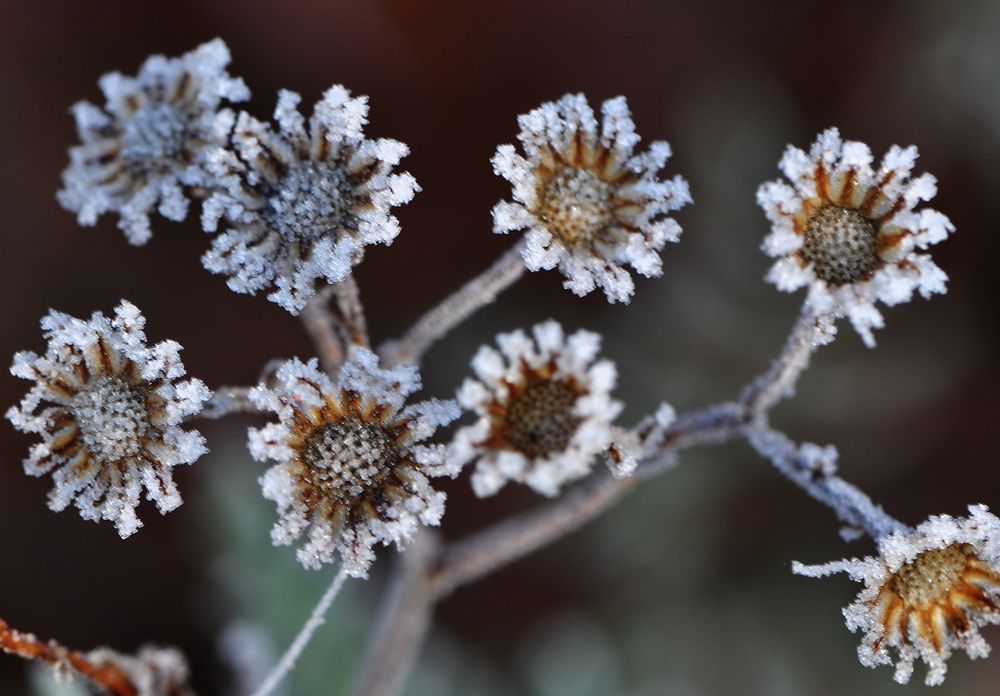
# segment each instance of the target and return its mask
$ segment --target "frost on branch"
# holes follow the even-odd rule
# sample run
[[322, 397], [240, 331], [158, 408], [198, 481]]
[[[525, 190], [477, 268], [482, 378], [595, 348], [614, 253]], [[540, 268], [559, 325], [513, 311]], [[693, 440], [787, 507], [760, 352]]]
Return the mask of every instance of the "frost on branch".
[[638, 139], [624, 96], [603, 102], [600, 127], [583, 94], [566, 95], [556, 102], [548, 102], [519, 117], [519, 138], [526, 156], [519, 155], [512, 145], [500, 145], [492, 161], [495, 172], [511, 182], [513, 202], [502, 201], [493, 208], [494, 232], [503, 233], [526, 229], [523, 257], [527, 269], [534, 271], [558, 267], [566, 278], [564, 286], [581, 297], [601, 286], [610, 302], [628, 302], [634, 290], [633, 279], [623, 266], [629, 263], [639, 274], [653, 278], [662, 274], [659, 253], [666, 242], [677, 242], [682, 228], [667, 214], [691, 202], [687, 181], [678, 176], [664, 182], [657, 177], [672, 152], [667, 142], [654, 141], [646, 152], [634, 154]]
[[891, 147], [877, 170], [873, 169], [870, 148], [861, 142], [843, 141], [835, 127], [821, 133], [808, 154], [789, 145], [779, 165], [790, 183], [776, 181], [763, 184], [756, 197], [772, 224], [772, 232], [764, 241], [763, 250], [776, 260], [766, 279], [787, 293], [808, 285], [807, 303], [815, 313], [848, 318], [869, 348], [876, 344], [871, 330], [883, 327], [883, 317], [875, 306], [876, 300], [890, 306], [911, 300], [914, 290], [926, 298], [935, 293], [944, 293], [947, 277], [928, 254], [916, 253], [946, 238], [955, 229], [946, 216], [929, 208], [914, 210], [921, 201], [928, 201], [937, 193], [936, 180], [929, 173], [909, 179], [917, 157], [916, 147]]
[[407, 396], [421, 387], [415, 367], [379, 368], [376, 355], [359, 347], [341, 369], [335, 381], [319, 370], [315, 358], [304, 364], [296, 358], [278, 368], [275, 388], [257, 387], [249, 398], [262, 409], [277, 413], [279, 421], [249, 432], [249, 449], [255, 460], [279, 462], [260, 478], [265, 497], [276, 502], [280, 518], [271, 532], [275, 545], [288, 545], [306, 533], [308, 542], [297, 551], [297, 558], [307, 568], [317, 569], [334, 560], [335, 551], [341, 554], [347, 574], [364, 578], [374, 558], [374, 545], [401, 544], [412, 536], [419, 524], [438, 525], [444, 510], [445, 495], [432, 488], [427, 476], [456, 475], [459, 469], [445, 460], [443, 445], [417, 444], [432, 437], [437, 428], [457, 419], [460, 410], [453, 401], [428, 400], [404, 406]]
[[151, 236], [149, 214], [154, 208], [167, 219], [178, 221], [185, 219], [190, 201], [182, 188], [210, 185], [204, 167], [207, 152], [224, 143], [234, 118], [231, 110], [218, 108], [224, 99], [235, 103], [249, 98], [249, 91], [241, 79], [229, 76], [225, 69], [231, 57], [223, 40], [215, 39], [176, 59], [157, 55], [148, 58], [135, 78], [114, 72], [101, 77], [100, 87], [106, 99], [103, 109], [86, 101], [75, 104], [73, 113], [82, 144], [70, 149], [70, 164], [63, 174], [64, 187], [57, 196], [61, 206], [77, 214], [79, 224], [92, 227], [99, 216], [107, 212], [119, 214], [119, 226], [132, 244], [144, 244]]
[[43, 440], [33, 446], [23, 465], [27, 474], [38, 477], [53, 471], [54, 487], [49, 496], [49, 508], [60, 512], [73, 501], [85, 519], [113, 521], [120, 535], [126, 538], [142, 526], [135, 512], [142, 490], [164, 515], [183, 502], [171, 475], [173, 466], [192, 463], [207, 451], [201, 434], [179, 427], [185, 417], [198, 413], [212, 394], [199, 379], [176, 381], [185, 375], [177, 342], [165, 341], [147, 348], [144, 330], [145, 318], [135, 306], [124, 300], [116, 308], [113, 320], [95, 312], [88, 322], [52, 310], [40, 322], [49, 346], [43, 356], [28, 351], [16, 353], [11, 369], [13, 375], [36, 382], [18, 406], [8, 409], [6, 416], [21, 432], [41, 434]]
[[[581, 330], [566, 338], [558, 322], [550, 321], [534, 326], [533, 339], [520, 330], [497, 336], [499, 351], [483, 345], [471, 363], [478, 379], [467, 378], [458, 393], [460, 404], [478, 415], [478, 421], [457, 431], [449, 448], [449, 462], [459, 466], [474, 460], [478, 461], [471, 482], [478, 497], [493, 495], [509, 481], [523, 482], [542, 495], [555, 496], [564, 483], [583, 477], [590, 471], [596, 454], [609, 450], [617, 433], [611, 424], [623, 407], [609, 396], [617, 379], [615, 365], [607, 359], [594, 362], [600, 347], [600, 335]], [[626, 475], [634, 462], [626, 454], [618, 465]]]
[[399, 233], [399, 223], [389, 210], [410, 201], [419, 188], [410, 173], [392, 174], [392, 170], [409, 151], [405, 144], [390, 139], [368, 140], [363, 133], [368, 111], [367, 97], [353, 97], [339, 84], [328, 89], [307, 122], [298, 110], [300, 96], [290, 91], [280, 91], [274, 117], [278, 129], [240, 112], [232, 140], [234, 149], [216, 149], [210, 164], [220, 189], [205, 202], [202, 219], [204, 229], [213, 233], [224, 218], [226, 230], [217, 236], [202, 261], [208, 270], [229, 276], [228, 285], [235, 292], [252, 294], [273, 287], [267, 298], [297, 315], [321, 282], [338, 283], [362, 260], [365, 245], [391, 243]]
[[794, 573], [811, 577], [820, 577], [842, 572], [865, 585], [856, 600], [843, 610], [848, 629], [864, 634], [857, 653], [862, 664], [869, 667], [894, 663], [896, 682], [907, 683], [912, 675], [914, 662], [918, 659], [927, 664], [926, 685], [943, 683], [949, 659], [955, 649], [963, 650], [972, 658], [985, 658], [991, 650], [978, 630], [983, 626], [1000, 622], [1000, 521], [983, 506], [969, 506], [970, 517], [933, 516], [913, 530], [893, 532], [879, 540], [879, 556], [839, 561], [813, 566], [794, 563]]

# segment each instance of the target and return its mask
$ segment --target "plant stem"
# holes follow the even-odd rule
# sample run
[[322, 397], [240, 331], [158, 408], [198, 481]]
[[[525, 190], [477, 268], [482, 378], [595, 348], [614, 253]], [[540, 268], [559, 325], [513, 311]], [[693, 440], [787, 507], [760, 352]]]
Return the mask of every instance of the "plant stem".
[[422, 316], [401, 338], [383, 345], [379, 351], [387, 364], [417, 364], [428, 348], [479, 309], [493, 302], [501, 292], [516, 282], [523, 274], [525, 269], [521, 254], [523, 242], [518, 242], [482, 273], [466, 283], [460, 288]]
[[336, 286], [326, 286], [309, 299], [301, 314], [303, 324], [313, 343], [323, 369], [328, 375], [335, 375], [343, 359], [343, 346], [338, 333], [338, 322], [329, 310], [329, 302]]
[[326, 614], [343, 585], [347, 577], [346, 572], [342, 567], [330, 585], [314, 608], [309, 618], [283, 656], [267, 676], [261, 686], [254, 692], [252, 696], [266, 696], [272, 692], [290, 671], [294, 669], [295, 663], [311, 639], [316, 630], [325, 622]]

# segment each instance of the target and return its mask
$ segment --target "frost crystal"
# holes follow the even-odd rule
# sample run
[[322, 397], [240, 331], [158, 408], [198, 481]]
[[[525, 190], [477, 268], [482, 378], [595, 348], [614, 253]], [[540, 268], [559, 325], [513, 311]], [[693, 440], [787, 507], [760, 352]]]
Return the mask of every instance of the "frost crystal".
[[514, 202], [501, 201], [493, 209], [494, 231], [500, 234], [527, 228], [523, 257], [528, 270], [548, 270], [557, 266], [566, 278], [563, 286], [582, 297], [600, 285], [610, 302], [627, 302], [634, 291], [633, 279], [622, 266], [629, 263], [639, 273], [650, 278], [662, 275], [659, 251], [667, 241], [676, 242], [682, 230], [667, 214], [691, 202], [687, 182], [679, 176], [665, 182], [656, 178], [672, 152], [667, 142], [653, 142], [645, 153], [632, 154], [639, 141], [624, 96], [603, 102], [601, 127], [582, 93], [544, 104], [519, 118], [519, 138], [526, 156], [520, 156], [512, 145], [500, 145], [492, 161], [495, 172], [511, 182]]
[[70, 149], [70, 164], [63, 174], [64, 187], [57, 196], [61, 206], [77, 214], [80, 225], [93, 226], [99, 216], [107, 212], [119, 214], [119, 226], [132, 244], [144, 244], [151, 236], [149, 215], [154, 206], [163, 217], [176, 221], [185, 219], [190, 202], [181, 188], [206, 186], [205, 156], [216, 146], [223, 144], [234, 119], [231, 110], [218, 108], [223, 100], [236, 102], [248, 100], [250, 93], [241, 79], [229, 76], [225, 69], [231, 58], [225, 43], [217, 38], [178, 58], [150, 56], [134, 78], [111, 72], [100, 79], [100, 87], [106, 99], [104, 109], [84, 101], [74, 105], [73, 112], [82, 144]]
[[377, 356], [365, 349], [356, 349], [351, 360], [342, 366], [335, 383], [318, 369], [315, 358], [304, 364], [296, 358], [278, 368], [275, 388], [259, 386], [249, 396], [258, 407], [277, 413], [279, 421], [249, 432], [249, 449], [255, 460], [279, 462], [260, 478], [264, 496], [277, 503], [280, 518], [271, 532], [275, 545], [288, 545], [308, 531], [308, 541], [296, 554], [303, 566], [314, 569], [333, 561], [338, 550], [348, 575], [365, 578], [372, 562], [376, 543], [401, 545], [415, 533], [418, 523], [437, 526], [443, 513], [445, 495], [433, 489], [426, 476], [456, 475], [460, 469], [445, 461], [443, 446], [418, 444], [459, 416], [458, 406], [452, 401], [429, 400], [404, 407], [406, 396], [420, 388], [419, 373], [411, 366], [379, 369]]
[[170, 470], [176, 465], [192, 463], [207, 451], [198, 431], [184, 431], [180, 426], [185, 417], [198, 413], [211, 394], [200, 380], [176, 381], [185, 374], [179, 355], [181, 345], [168, 340], [147, 348], [143, 328], [146, 320], [134, 305], [122, 300], [111, 320], [96, 312], [88, 322], [51, 310], [41, 323], [49, 347], [43, 357], [27, 351], [16, 354], [10, 371], [16, 376], [37, 382], [18, 406], [8, 409], [6, 416], [20, 431], [41, 434], [42, 442], [33, 446], [23, 466], [29, 475], [40, 476], [53, 470], [54, 487], [49, 496], [49, 508], [60, 512], [74, 501], [84, 519], [113, 521], [123, 539], [142, 526], [135, 512], [142, 489], [164, 515], [182, 503]]
[[936, 194], [936, 181], [929, 173], [909, 179], [917, 154], [916, 147], [891, 147], [877, 171], [872, 169], [872, 153], [864, 143], [842, 140], [835, 127], [822, 132], [808, 154], [789, 145], [779, 166], [791, 183], [769, 182], [759, 188], [757, 199], [772, 224], [772, 232], [764, 241], [763, 250], [777, 260], [766, 278], [779, 289], [790, 292], [809, 285], [808, 303], [815, 313], [848, 318], [869, 348], [875, 345], [872, 330], [883, 326], [883, 317], [875, 307], [876, 300], [890, 306], [910, 300], [915, 290], [924, 297], [945, 292], [946, 275], [927, 255], [914, 252], [943, 240], [954, 228], [946, 216], [932, 209], [913, 210], [920, 202], [929, 200]]
[[[479, 497], [491, 496], [511, 480], [524, 483], [543, 495], [555, 496], [562, 485], [589, 473], [595, 454], [609, 450], [616, 434], [611, 424], [623, 407], [609, 397], [616, 380], [616, 369], [609, 360], [594, 361], [601, 344], [598, 334], [581, 330], [566, 338], [559, 324], [551, 320], [534, 327], [534, 342], [521, 330], [497, 336], [500, 351], [483, 345], [471, 364], [479, 380], [468, 378], [458, 392], [459, 404], [480, 416], [475, 424], [458, 429], [449, 448], [449, 462], [456, 466], [478, 459], [472, 479], [473, 489]], [[627, 459], [614, 472], [627, 474], [633, 462]]]
[[316, 106], [307, 124], [298, 110], [300, 95], [287, 91], [280, 92], [274, 116], [279, 131], [245, 113], [239, 114], [233, 138], [235, 150], [216, 149], [211, 166], [220, 189], [205, 202], [202, 220], [205, 231], [214, 232], [222, 218], [229, 229], [217, 236], [202, 261], [209, 271], [229, 275], [228, 286], [235, 292], [252, 294], [265, 288], [275, 287], [267, 298], [298, 315], [320, 281], [335, 283], [344, 279], [362, 258], [364, 246], [377, 243], [390, 244], [399, 233], [399, 225], [389, 208], [408, 202], [419, 189], [411, 174], [390, 172], [409, 151], [406, 145], [391, 139], [367, 140], [362, 133], [368, 112], [367, 97], [353, 97], [340, 85], [331, 87]]
[[[865, 585], [855, 601], [843, 610], [848, 629], [864, 634], [857, 653], [862, 664], [869, 667], [894, 663], [896, 682], [907, 683], [912, 675], [914, 661], [920, 659], [928, 666], [925, 684], [936, 685], [943, 682], [949, 657], [955, 649], [962, 649], [972, 658], [986, 657], [990, 649], [978, 630], [983, 626], [1000, 622], [1000, 521], [980, 504], [969, 507], [970, 517], [933, 516], [913, 530], [893, 532], [879, 540], [879, 556], [839, 561], [813, 566], [794, 563], [794, 573], [812, 577], [821, 577], [842, 572]], [[890, 649], [896, 653], [894, 662]]]

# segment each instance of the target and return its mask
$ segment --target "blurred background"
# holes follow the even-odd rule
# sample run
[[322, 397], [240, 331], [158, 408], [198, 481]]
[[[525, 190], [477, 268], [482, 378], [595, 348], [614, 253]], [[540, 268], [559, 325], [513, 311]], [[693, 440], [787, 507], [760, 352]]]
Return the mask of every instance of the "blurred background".
[[[990, 0], [957, 3], [766, 0], [750, 3], [612, 2], [258, 2], [0, 2], [0, 361], [23, 349], [43, 350], [38, 320], [51, 306], [81, 317], [129, 298], [147, 314], [149, 340], [178, 339], [189, 373], [212, 385], [253, 383], [266, 360], [311, 354], [301, 323], [262, 298], [235, 295], [198, 263], [210, 241], [193, 219], [181, 225], [155, 219], [153, 240], [142, 249], [128, 246], [111, 216], [84, 230], [54, 202], [69, 147], [77, 141], [68, 108], [80, 99], [101, 103], [96, 79], [112, 69], [132, 74], [152, 52], [176, 56], [220, 35], [254, 96], [247, 109], [262, 118], [270, 114], [279, 87], [299, 91], [307, 106], [334, 82], [371, 97], [370, 136], [400, 138], [414, 153], [404, 162], [424, 191], [397, 213], [404, 231], [390, 248], [372, 248], [357, 273], [376, 342], [394, 335], [453, 288], [491, 263], [514, 240], [491, 234], [490, 207], [510, 190], [489, 168], [495, 145], [514, 141], [517, 115], [570, 91], [584, 91], [593, 103], [624, 93], [644, 141], [667, 139], [677, 153], [665, 172], [688, 177], [696, 204], [677, 213], [685, 235], [664, 251], [664, 277], [640, 281], [631, 306], [609, 306], [599, 292], [581, 300], [561, 289], [559, 273], [534, 273], [432, 350], [424, 364], [425, 394], [446, 397], [460, 384], [475, 348], [502, 332], [551, 317], [604, 334], [604, 354], [618, 362], [625, 423], [633, 421], [667, 398], [680, 412], [732, 397], [776, 355], [801, 301], [761, 282], [770, 261], [757, 249], [769, 226], [753, 199], [758, 184], [778, 176], [776, 163], [788, 142], [804, 148], [828, 125], [871, 145], [877, 157], [894, 143], [920, 146], [918, 170], [936, 174], [941, 192], [933, 202], [960, 230], [933, 253], [951, 278], [949, 294], [887, 310], [877, 350], [867, 350], [849, 327], [814, 360], [796, 399], [775, 411], [774, 420], [796, 439], [838, 445], [843, 473], [908, 524], [979, 501], [1000, 510], [1000, 394], [998, 295], [1000, 152], [1000, 3]], [[871, 542], [842, 543], [834, 516], [777, 475], [743, 443], [686, 452], [677, 470], [648, 483], [583, 531], [452, 596], [442, 606], [407, 695], [522, 694], [544, 696], [900, 693], [890, 670], [861, 668], [840, 613], [858, 588], [842, 577], [817, 582], [791, 575], [790, 561], [818, 562], [871, 552]], [[123, 543], [112, 528], [46, 510], [49, 479], [28, 479], [19, 465], [33, 439], [0, 424], [0, 616], [15, 626], [81, 649], [106, 644], [127, 652], [146, 642], [179, 645], [190, 658], [199, 694], [233, 694], [232, 653], [262, 669], [288, 643], [330, 578], [299, 567], [290, 548], [272, 548], [267, 535], [276, 513], [255, 482], [265, 467], [249, 460], [244, 429], [260, 420], [242, 417], [199, 425], [213, 452], [177, 474], [186, 505], [164, 519], [144, 503], [144, 530]], [[363, 650], [395, 553], [383, 552], [370, 581], [350, 583], [288, 683], [288, 695], [344, 694]], [[540, 501], [514, 486], [488, 501], [475, 500], [464, 477], [445, 486], [450, 500], [441, 533], [452, 539]], [[974, 662], [954, 657], [940, 694], [992, 693], [1000, 679], [1000, 659]], [[0, 694], [62, 693], [15, 658], [0, 656]], [[18, 402], [28, 385], [4, 373], [0, 378], [0, 407]], [[924, 691], [920, 666], [909, 690]]]

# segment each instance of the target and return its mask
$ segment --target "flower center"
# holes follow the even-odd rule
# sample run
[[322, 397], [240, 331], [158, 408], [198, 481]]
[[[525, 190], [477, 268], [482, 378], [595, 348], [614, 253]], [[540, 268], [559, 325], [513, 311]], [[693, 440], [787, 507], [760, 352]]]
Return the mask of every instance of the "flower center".
[[513, 397], [507, 408], [505, 424], [507, 441], [518, 450], [530, 457], [543, 457], [566, 449], [581, 420], [578, 416], [573, 414], [573, 409], [579, 394], [565, 383], [546, 380], [529, 384], [525, 390]]
[[296, 162], [284, 175], [277, 190], [270, 197], [264, 215], [271, 226], [288, 242], [305, 242], [318, 240], [351, 224], [352, 217], [349, 212], [353, 206], [354, 192], [348, 177], [341, 167], [322, 162]]
[[353, 500], [377, 487], [388, 477], [399, 458], [399, 453], [389, 435], [379, 426], [357, 418], [344, 418], [319, 428], [306, 439], [302, 457], [309, 466], [312, 482], [322, 489], [323, 493], [345, 501]]
[[577, 244], [593, 240], [613, 220], [610, 202], [612, 186], [587, 169], [572, 167], [561, 167], [546, 183], [541, 198], [539, 217], [549, 231], [566, 244]]
[[970, 557], [974, 556], [974, 550], [970, 544], [953, 544], [943, 548], [929, 550], [921, 553], [913, 560], [903, 565], [891, 578], [889, 587], [909, 606], [926, 605], [946, 597], [966, 568]]
[[833, 285], [839, 285], [866, 280], [877, 270], [880, 260], [877, 253], [876, 230], [872, 222], [855, 210], [828, 205], [822, 208], [810, 217], [806, 225], [805, 240], [799, 254], [806, 262], [812, 264], [817, 277]]
[[117, 377], [101, 377], [88, 384], [74, 396], [70, 404], [70, 410], [80, 431], [82, 440], [96, 459], [105, 462], [114, 462], [139, 455], [143, 447], [142, 441], [151, 428], [146, 409], [146, 394], [143, 389]]
[[165, 166], [163, 160], [180, 160], [185, 148], [188, 130], [187, 119], [179, 110], [169, 105], [162, 104], [137, 111], [127, 120], [123, 132], [122, 158], [127, 164], [147, 170]]

